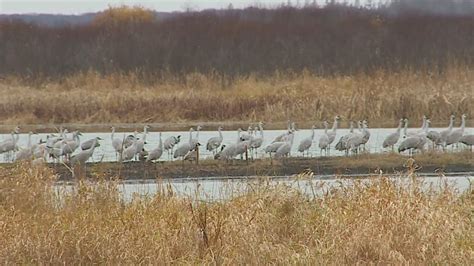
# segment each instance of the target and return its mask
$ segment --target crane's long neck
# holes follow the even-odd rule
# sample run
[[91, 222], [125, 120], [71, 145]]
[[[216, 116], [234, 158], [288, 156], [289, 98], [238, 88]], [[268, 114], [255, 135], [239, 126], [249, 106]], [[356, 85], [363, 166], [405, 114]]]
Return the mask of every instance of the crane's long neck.
[[325, 124], [325, 130], [324, 131], [326, 135], [328, 131], [328, 126], [329, 125]]
[[220, 127], [218, 131], [219, 133], [219, 138], [222, 139], [223, 139], [222, 129], [221, 131]]
[[312, 131], [311, 138], [313, 141], [315, 134], [315, 129], [316, 128], [312, 127]]
[[238, 142], [240, 142], [240, 135], [241, 133], [240, 128], [237, 133], [238, 136], [237, 141]]
[[111, 139], [112, 141], [114, 139], [115, 129], [116, 128], [112, 128]]
[[409, 121], [405, 121], [404, 129], [403, 132], [405, 136], [407, 136], [408, 122]]
[[450, 123], [448, 129], [448, 130], [452, 130], [452, 129], [454, 125], [454, 119], [452, 118], [450, 119]]
[[144, 126], [144, 130], [142, 138], [143, 138], [143, 142], [146, 142], [147, 134], [148, 133], [147, 130], [149, 128], [145, 127]]
[[399, 134], [401, 132], [402, 124], [404, 122], [400, 121], [397, 129], [397, 133]]
[[162, 137], [162, 133], [160, 131], [159, 136], [159, 146], [162, 150], [163, 148]]
[[263, 128], [261, 124], [259, 124], [259, 129], [261, 137], [263, 140], [264, 133], [263, 132]]
[[31, 148], [31, 133], [29, 133], [28, 138], [28, 142], [27, 147], [30, 148]]
[[465, 126], [465, 118], [466, 117], [462, 116], [461, 129], [462, 132], [464, 132]]
[[336, 132], [336, 131], [338, 127], [338, 120], [336, 119], [335, 118], [334, 123], [332, 128], [332, 132]]

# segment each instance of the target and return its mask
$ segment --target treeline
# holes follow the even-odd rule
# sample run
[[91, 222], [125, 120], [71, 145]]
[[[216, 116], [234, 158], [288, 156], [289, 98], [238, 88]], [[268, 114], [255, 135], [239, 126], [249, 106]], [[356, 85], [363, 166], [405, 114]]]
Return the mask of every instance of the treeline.
[[[322, 7], [310, 4], [300, 9], [286, 5], [276, 9], [250, 8], [239, 10], [231, 9], [181, 13], [165, 20], [157, 20], [150, 11], [139, 8], [112, 8], [98, 15], [91, 24], [51, 28], [17, 21], [0, 21], [0, 76], [19, 75], [26, 77], [38, 77], [57, 78], [79, 72], [94, 71], [105, 74], [135, 72], [147, 80], [154, 80], [165, 74], [180, 76], [194, 72], [217, 74], [229, 78], [248, 74], [265, 75], [281, 71], [299, 71], [306, 70], [322, 75], [345, 74], [378, 70], [396, 71], [400, 69], [427, 69], [442, 72], [444, 68], [453, 63], [472, 66], [474, 62], [474, 14], [423, 12], [417, 9], [409, 9], [400, 0], [388, 6], [368, 7], [352, 6], [332, 3]], [[452, 0], [443, 2], [459, 3]]]

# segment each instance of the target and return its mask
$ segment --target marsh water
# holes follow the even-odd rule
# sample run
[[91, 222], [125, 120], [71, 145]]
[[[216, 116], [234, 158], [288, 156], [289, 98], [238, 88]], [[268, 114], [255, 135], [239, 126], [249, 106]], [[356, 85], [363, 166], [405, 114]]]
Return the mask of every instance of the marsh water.
[[[235, 177], [172, 179], [168, 179], [161, 181], [149, 180], [126, 181], [118, 183], [113, 183], [107, 181], [109, 185], [117, 186], [119, 192], [125, 201], [129, 201], [136, 197], [152, 197], [158, 193], [173, 191], [173, 195], [201, 200], [226, 200], [252, 191], [266, 189], [280, 185], [286, 186], [296, 190], [310, 197], [318, 197], [330, 192], [331, 190], [343, 187], [350, 187], [356, 182], [367, 182], [381, 177], [377, 176], [366, 176], [361, 178], [359, 174], [358, 176], [348, 177], [337, 179], [327, 176], [314, 176], [305, 178], [285, 177], [274, 177], [270, 178], [256, 177]], [[471, 189], [471, 183], [474, 182], [474, 177], [472, 173], [464, 173], [460, 174], [443, 176], [417, 176], [416, 179], [422, 183], [422, 187], [427, 190], [430, 189], [436, 190], [448, 185], [455, 189], [460, 193], [464, 192]], [[69, 193], [75, 190], [76, 187], [74, 182], [57, 182], [56, 187], [57, 193]], [[392, 178], [401, 186], [410, 184], [410, 177], [402, 176], [393, 176]]]
[[[81, 142], [96, 137], [101, 137], [100, 146], [95, 151], [92, 160], [96, 162], [101, 161], [116, 161], [116, 155], [111, 143], [111, 132], [98, 132], [96, 133], [85, 133], [80, 137]], [[382, 148], [382, 144], [385, 138], [397, 129], [392, 128], [369, 128], [371, 136], [366, 146], [367, 150], [371, 153], [380, 153], [388, 151]], [[200, 149], [201, 158], [213, 158], [212, 153], [206, 150], [206, 144], [208, 139], [219, 135], [216, 130], [212, 131], [205, 131], [201, 130], [199, 134], [199, 140], [202, 145]], [[257, 157], [259, 158], [269, 156], [263, 153], [263, 148], [272, 142], [274, 138], [286, 132], [286, 130], [264, 130], [264, 141], [261, 148], [258, 150]], [[300, 141], [311, 135], [311, 129], [300, 129], [296, 131], [292, 148], [291, 156], [302, 156], [297, 150]], [[319, 139], [324, 133], [324, 129], [316, 129], [313, 144], [309, 151], [310, 156], [320, 156], [321, 152], [318, 146]], [[159, 139], [159, 133], [154, 131], [149, 131], [146, 141], [145, 149], [150, 150], [157, 147]], [[181, 143], [189, 141], [189, 131], [169, 131], [161, 133], [163, 141], [170, 136], [181, 136]], [[330, 156], [339, 156], [345, 153], [336, 151], [334, 147], [340, 137], [348, 133], [349, 129], [344, 128], [337, 130], [337, 135], [335, 140], [331, 146]], [[222, 131], [223, 135], [223, 144], [230, 144], [237, 142], [237, 131]], [[19, 137], [18, 147], [26, 147], [28, 142], [28, 134], [22, 133]], [[37, 143], [40, 139], [45, 140], [47, 134], [43, 133], [36, 135], [32, 135], [32, 143]], [[115, 138], [122, 138], [134, 132], [115, 133]], [[474, 134], [474, 128], [465, 128], [465, 134]], [[4, 139], [11, 138], [10, 134], [0, 134], [0, 141]], [[160, 160], [165, 161], [170, 160], [165, 151]], [[5, 157], [0, 155], [0, 162], [5, 162]], [[432, 130], [442, 131], [445, 128], [434, 128]], [[420, 128], [413, 128], [408, 131], [418, 130]], [[140, 132], [137, 137], [143, 137]], [[192, 135], [195, 139], [196, 132]], [[460, 147], [464, 146], [465, 145], [460, 144]]]

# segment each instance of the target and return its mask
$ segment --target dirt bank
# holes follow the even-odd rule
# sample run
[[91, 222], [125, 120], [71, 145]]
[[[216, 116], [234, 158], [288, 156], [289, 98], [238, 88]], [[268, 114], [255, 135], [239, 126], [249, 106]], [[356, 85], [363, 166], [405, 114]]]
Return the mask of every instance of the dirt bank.
[[[413, 162], [418, 172], [431, 174], [438, 173], [474, 172], [474, 154], [467, 152], [462, 153], [446, 154], [427, 153], [415, 156], [413, 161], [408, 157], [395, 154], [362, 155], [355, 157], [307, 158], [291, 158], [279, 161], [266, 159], [265, 160], [224, 162], [211, 160], [201, 160], [199, 164], [181, 161], [157, 163], [135, 162], [121, 163], [93, 163], [87, 164], [86, 168], [74, 167], [75, 176], [85, 176], [89, 178], [103, 178], [118, 177], [122, 179], [186, 178], [191, 177], [245, 176], [278, 176], [298, 174], [309, 170], [316, 175], [348, 175], [381, 173], [395, 173], [406, 171], [409, 164]], [[59, 180], [73, 180], [73, 174], [65, 165], [48, 165], [57, 172]]]

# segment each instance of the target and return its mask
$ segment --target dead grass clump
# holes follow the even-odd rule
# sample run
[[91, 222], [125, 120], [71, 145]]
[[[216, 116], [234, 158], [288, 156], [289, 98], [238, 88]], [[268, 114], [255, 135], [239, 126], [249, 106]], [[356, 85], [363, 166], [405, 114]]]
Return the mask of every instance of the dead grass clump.
[[[472, 209], [474, 204], [472, 191], [459, 195], [449, 186], [423, 190], [421, 181], [404, 177], [404, 185], [385, 177], [374, 178], [368, 182], [355, 181], [351, 184], [329, 191], [320, 197], [309, 196], [285, 185], [272, 184], [265, 181], [249, 184], [246, 192], [226, 201], [200, 201], [195, 198], [176, 197], [170, 190], [147, 197], [135, 197], [130, 201], [123, 201], [114, 182], [79, 183], [70, 191], [58, 197], [57, 187], [52, 187], [54, 176], [46, 170], [30, 170], [25, 165], [11, 169], [0, 169], [0, 259], [4, 263], [11, 264], [50, 263], [54, 264], [127, 263], [168, 263], [269, 264], [332, 264], [379, 263], [398, 264], [402, 263], [469, 264], [473, 261]], [[303, 176], [298, 179], [298, 185], [307, 186], [307, 179]]]
[[180, 79], [167, 75], [152, 84], [144, 83], [136, 73], [122, 74], [117, 73], [104, 76], [94, 72], [81, 73], [64, 78], [60, 81], [49, 81], [38, 83], [27, 83], [20, 78], [8, 77], [0, 81], [0, 92], [3, 96], [0, 100], [0, 118], [4, 124], [75, 123], [139, 123], [181, 121], [254, 121], [281, 122], [291, 118], [300, 122], [312, 122], [330, 119], [337, 113], [348, 119], [370, 118], [371, 126], [394, 126], [400, 117], [409, 117], [412, 124], [418, 123], [423, 114], [431, 116], [435, 126], [444, 125], [450, 113], [465, 113], [471, 118], [474, 114], [471, 106], [474, 75], [472, 69], [465, 67], [451, 67], [443, 76], [426, 73], [416, 73], [408, 71], [397, 73], [380, 71], [369, 75], [361, 74], [350, 76], [321, 77], [307, 72], [298, 74], [278, 73], [266, 78], [258, 78], [252, 75], [235, 79], [232, 84], [223, 88], [219, 77], [213, 74], [206, 75], [194, 73]]

